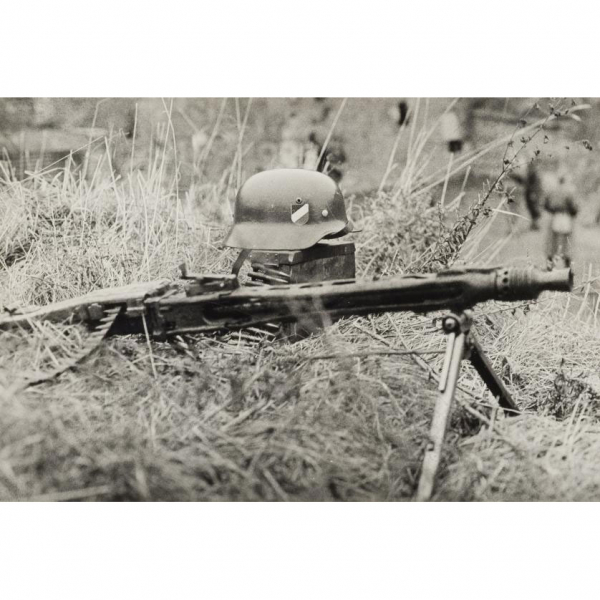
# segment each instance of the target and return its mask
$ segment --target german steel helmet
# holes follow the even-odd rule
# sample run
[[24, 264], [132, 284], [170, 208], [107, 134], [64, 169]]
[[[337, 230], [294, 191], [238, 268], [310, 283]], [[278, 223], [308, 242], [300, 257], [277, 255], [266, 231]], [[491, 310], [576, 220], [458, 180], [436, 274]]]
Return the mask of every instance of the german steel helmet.
[[321, 172], [299, 169], [274, 169], [253, 175], [241, 186], [236, 198], [234, 212], [234, 223], [225, 240], [225, 246], [255, 250], [301, 250], [311, 247], [324, 238], [339, 237], [355, 230], [347, 217], [344, 199], [341, 190], [331, 178]]

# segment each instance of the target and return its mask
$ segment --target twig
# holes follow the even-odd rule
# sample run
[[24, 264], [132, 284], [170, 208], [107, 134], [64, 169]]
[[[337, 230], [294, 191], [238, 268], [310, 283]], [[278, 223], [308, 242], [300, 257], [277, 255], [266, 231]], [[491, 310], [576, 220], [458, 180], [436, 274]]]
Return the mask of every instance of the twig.
[[285, 357], [289, 360], [302, 360], [307, 361], [351, 358], [366, 358], [371, 356], [386, 355], [407, 355], [430, 354], [443, 354], [446, 350], [432, 350], [409, 349], [405, 350], [377, 350], [366, 352], [342, 353], [292, 357]]
[[145, 315], [142, 315], [143, 326], [149, 352], [150, 361], [154, 379], [156, 380], [158, 377], [155, 364], [149, 333], [146, 320]]
[[104, 495], [109, 494], [112, 490], [111, 486], [105, 485], [104, 486], [100, 486], [62, 492], [56, 492], [34, 496], [27, 498], [27, 501], [43, 502], [66, 501], [79, 500], [95, 496]]
[[289, 497], [287, 495], [280, 486], [275, 479], [268, 469], [263, 469], [262, 472], [265, 478], [269, 483], [279, 498], [284, 501], [289, 501]]
[[319, 165], [326, 151], [332, 136], [338, 120], [340, 116], [344, 109], [347, 102], [347, 98], [344, 98], [340, 106], [329, 131], [317, 160], [315, 168]]
[[492, 431], [504, 442], [512, 448], [521, 458], [525, 458], [525, 450], [516, 443], [511, 440], [498, 429], [497, 425], [476, 409], [468, 402], [456, 395], [456, 399], [463, 409], [486, 425]]
[[236, 426], [243, 422], [249, 418], [257, 412], [268, 407], [273, 401], [266, 401], [261, 404], [254, 406], [242, 413], [237, 417], [227, 423], [220, 428], [221, 432], [224, 432], [235, 426]]

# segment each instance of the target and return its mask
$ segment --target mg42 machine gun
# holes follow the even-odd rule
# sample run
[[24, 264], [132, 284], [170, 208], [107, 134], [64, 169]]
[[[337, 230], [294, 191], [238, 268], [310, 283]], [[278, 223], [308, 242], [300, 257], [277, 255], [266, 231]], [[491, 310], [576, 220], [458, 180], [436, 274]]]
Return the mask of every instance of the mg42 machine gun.
[[[331, 241], [355, 230], [347, 216], [343, 195], [333, 180], [319, 172], [290, 169], [278, 169], [254, 175], [240, 189], [236, 202], [234, 224], [226, 239], [226, 245], [242, 250], [230, 275], [190, 274], [184, 266], [181, 274], [187, 282], [184, 290], [175, 282], [162, 280], [96, 291], [85, 296], [44, 307], [16, 312], [0, 318], [0, 330], [16, 327], [28, 328], [38, 319], [86, 323], [93, 331], [92, 338], [95, 343], [107, 335], [145, 334], [158, 339], [184, 334], [203, 334], [252, 328], [273, 328], [290, 340], [312, 333], [333, 320], [345, 317], [404, 311], [420, 313], [443, 310], [448, 312], [442, 320], [442, 328], [447, 338], [446, 349], [429, 439], [426, 445], [416, 500], [428, 500], [432, 494], [462, 361], [468, 359], [507, 415], [518, 414], [518, 407], [486, 356], [473, 331], [470, 309], [487, 300], [524, 301], [536, 299], [542, 291], [570, 291], [574, 279], [569, 269], [547, 273], [529, 268], [460, 268], [434, 274], [407, 275], [372, 281], [355, 280], [354, 243]], [[250, 256], [251, 260], [250, 283], [242, 286], [238, 275], [243, 264]], [[72, 357], [66, 368], [74, 365], [90, 352], [82, 352]]]

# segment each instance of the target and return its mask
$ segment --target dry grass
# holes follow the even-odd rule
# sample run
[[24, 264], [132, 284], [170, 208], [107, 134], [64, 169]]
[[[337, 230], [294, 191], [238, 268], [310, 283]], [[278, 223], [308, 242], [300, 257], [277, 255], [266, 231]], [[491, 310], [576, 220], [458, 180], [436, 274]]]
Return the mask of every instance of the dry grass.
[[[208, 336], [161, 343], [133, 337], [109, 340], [83, 364], [53, 381], [23, 390], [19, 385], [26, 373], [52, 367], [69, 345], [78, 346], [87, 334], [78, 327], [41, 326], [32, 336], [15, 331], [1, 335], [0, 353], [0, 500], [411, 500], [434, 402], [441, 357], [433, 353], [416, 358], [385, 353], [411, 348], [443, 350], [443, 337], [429, 318], [407, 313], [341, 320], [320, 335], [295, 344], [243, 344]], [[596, 499], [599, 477], [593, 470], [598, 451], [600, 340], [592, 311], [577, 295], [567, 305], [563, 296], [546, 295], [540, 303], [514, 307], [492, 303], [476, 310], [476, 327], [485, 348], [525, 413], [518, 418], [504, 419], [469, 366], [465, 368], [441, 469], [436, 500]], [[130, 171], [121, 179], [97, 177], [86, 180], [69, 171], [50, 177], [37, 173], [24, 182], [7, 181], [0, 191], [3, 228], [0, 233], [0, 304], [37, 304], [72, 297], [97, 288], [176, 275], [176, 266], [185, 259], [194, 270], [224, 272], [234, 255], [218, 247], [229, 210], [226, 206], [230, 177], [194, 188], [194, 201], [179, 196], [174, 176], [162, 173], [160, 156], [155, 156], [147, 172]], [[367, 277], [416, 270], [432, 262], [431, 248], [442, 232], [453, 234], [428, 194], [405, 193], [414, 187], [405, 175], [400, 186], [356, 202], [357, 217], [362, 215], [366, 230], [357, 238], [359, 271]], [[478, 234], [476, 228], [452, 247], [452, 260], [459, 258]]]

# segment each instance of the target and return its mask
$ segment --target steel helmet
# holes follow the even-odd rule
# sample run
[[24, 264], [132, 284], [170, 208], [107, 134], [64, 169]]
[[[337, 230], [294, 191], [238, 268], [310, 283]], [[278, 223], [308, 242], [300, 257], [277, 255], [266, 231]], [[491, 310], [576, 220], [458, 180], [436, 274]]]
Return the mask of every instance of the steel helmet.
[[343, 195], [336, 183], [328, 176], [316, 171], [297, 169], [275, 169], [259, 173], [249, 178], [238, 191], [234, 211], [234, 223], [225, 240], [225, 246], [256, 250], [299, 250], [311, 247], [324, 238], [338, 237], [355, 230], [347, 217]]

